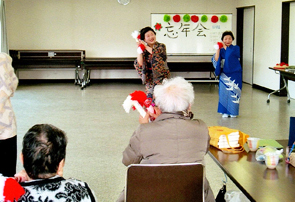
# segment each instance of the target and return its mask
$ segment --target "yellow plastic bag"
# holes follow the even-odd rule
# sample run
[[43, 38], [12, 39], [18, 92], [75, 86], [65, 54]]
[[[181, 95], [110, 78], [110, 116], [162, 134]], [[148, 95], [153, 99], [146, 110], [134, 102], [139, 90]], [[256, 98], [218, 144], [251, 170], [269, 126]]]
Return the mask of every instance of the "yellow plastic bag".
[[[226, 153], [240, 153], [244, 151], [244, 149], [243, 145], [247, 142], [247, 138], [250, 136], [236, 129], [233, 129], [221, 126], [210, 126], [212, 127], [208, 127], [209, 131], [209, 134], [211, 138], [210, 141], [210, 145], [211, 145], [221, 150]], [[231, 147], [230, 144], [228, 137], [228, 135], [234, 133], [234, 132], [238, 132], [239, 136], [239, 140], [238, 141], [239, 147]], [[220, 148], [218, 144], [220, 136], [221, 136], [225, 134], [229, 148]]]

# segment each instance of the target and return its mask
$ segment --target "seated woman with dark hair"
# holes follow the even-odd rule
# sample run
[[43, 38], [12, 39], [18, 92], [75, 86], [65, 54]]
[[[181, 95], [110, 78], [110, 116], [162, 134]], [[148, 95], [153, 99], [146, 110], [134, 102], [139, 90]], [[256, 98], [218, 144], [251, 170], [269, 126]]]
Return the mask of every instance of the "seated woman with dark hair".
[[[139, 120], [140, 124], [133, 134], [125, 151], [124, 149], [122, 163], [127, 166], [131, 164], [166, 164], [189, 163], [195, 162], [204, 163], [204, 157], [208, 151], [210, 138], [207, 126], [203, 121], [199, 119], [191, 120], [192, 114], [190, 111], [194, 98], [194, 92], [192, 84], [180, 77], [176, 77], [168, 80], [164, 80], [163, 84], [155, 86], [154, 91], [154, 96], [156, 107], [156, 114], [148, 114], [143, 118], [140, 116]], [[213, 193], [206, 178], [204, 185], [205, 202], [215, 201]], [[123, 191], [118, 201], [124, 201], [124, 193]], [[156, 118], [154, 122], [149, 122], [150, 115]]]
[[44, 124], [33, 125], [25, 135], [23, 139], [23, 147], [21, 157], [25, 170], [20, 173], [15, 175], [16, 178], [20, 179], [22, 185], [26, 192], [18, 201], [81, 201], [86, 202], [95, 201], [94, 195], [86, 183], [75, 179], [64, 179], [62, 176], [66, 153], [67, 139], [66, 134], [61, 130], [51, 125]]

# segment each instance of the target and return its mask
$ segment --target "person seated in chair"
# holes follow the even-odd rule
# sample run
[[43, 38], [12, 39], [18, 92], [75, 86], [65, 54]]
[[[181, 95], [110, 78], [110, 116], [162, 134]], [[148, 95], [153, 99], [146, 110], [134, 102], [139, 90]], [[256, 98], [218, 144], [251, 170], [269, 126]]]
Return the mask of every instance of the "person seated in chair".
[[65, 161], [67, 141], [66, 133], [52, 125], [46, 124], [37, 124], [28, 130], [23, 139], [23, 145], [21, 157], [25, 171], [22, 171], [14, 176], [22, 183], [20, 183], [25, 190], [25, 194], [18, 201], [72, 201], [91, 202], [95, 201], [94, 195], [86, 183], [72, 178], [68, 179], [63, 179], [63, 169]]
[[[180, 77], [176, 77], [165, 81], [164, 81], [162, 85], [155, 86], [154, 90], [155, 108], [156, 114], [147, 113], [145, 117], [140, 116], [139, 120], [140, 124], [133, 134], [126, 149], [123, 152], [123, 156], [122, 163], [126, 166], [133, 164], [173, 164], [198, 162], [204, 164], [204, 157], [208, 151], [210, 138], [207, 125], [202, 120], [198, 119], [191, 120], [192, 118], [191, 107], [194, 100], [194, 92], [192, 84]], [[205, 202], [215, 201], [213, 193], [208, 182], [205, 178], [204, 187]], [[124, 190], [117, 201], [124, 201]], [[156, 119], [152, 122], [148, 121], [152, 115]]]

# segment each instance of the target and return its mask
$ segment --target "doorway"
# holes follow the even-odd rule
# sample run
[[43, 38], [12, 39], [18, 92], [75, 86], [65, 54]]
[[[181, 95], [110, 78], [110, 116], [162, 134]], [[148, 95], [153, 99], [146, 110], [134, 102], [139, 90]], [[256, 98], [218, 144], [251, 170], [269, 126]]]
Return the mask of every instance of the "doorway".
[[255, 16], [255, 7], [247, 7], [245, 8], [238, 8], [237, 11], [237, 45], [239, 45], [241, 49], [241, 63], [243, 70], [243, 82], [247, 83], [251, 85], [253, 84], [253, 80], [254, 58], [254, 38]]

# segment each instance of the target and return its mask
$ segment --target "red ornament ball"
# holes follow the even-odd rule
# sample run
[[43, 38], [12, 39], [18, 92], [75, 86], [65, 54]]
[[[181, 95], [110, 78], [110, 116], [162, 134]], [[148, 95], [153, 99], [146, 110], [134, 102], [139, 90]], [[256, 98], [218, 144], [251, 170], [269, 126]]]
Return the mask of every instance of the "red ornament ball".
[[174, 15], [173, 18], [174, 22], [179, 22], [181, 18], [180, 19], [180, 15]]
[[218, 22], [218, 17], [215, 15], [211, 17], [211, 22], [215, 23]]
[[191, 21], [195, 23], [199, 21], [199, 17], [195, 15], [192, 15], [191, 17]]

